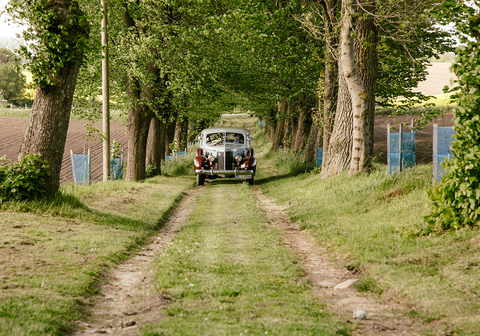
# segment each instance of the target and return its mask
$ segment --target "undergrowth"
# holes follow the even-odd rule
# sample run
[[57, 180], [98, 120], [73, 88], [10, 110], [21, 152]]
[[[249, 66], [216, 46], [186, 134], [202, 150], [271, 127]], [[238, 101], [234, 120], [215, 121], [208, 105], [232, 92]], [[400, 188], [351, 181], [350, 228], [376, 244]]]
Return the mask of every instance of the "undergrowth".
[[192, 177], [194, 173], [193, 169], [193, 162], [195, 155], [195, 150], [193, 149], [185, 156], [177, 156], [174, 160], [170, 160], [162, 162], [161, 173], [163, 176], [170, 177], [175, 177], [188, 175], [192, 175]]
[[285, 151], [281, 149], [276, 151], [271, 151], [262, 157], [267, 160], [272, 160], [275, 166], [276, 167], [282, 169], [286, 174], [293, 175], [297, 175], [303, 173], [309, 172], [315, 168], [315, 162], [303, 162], [303, 155], [300, 153], [293, 153]]

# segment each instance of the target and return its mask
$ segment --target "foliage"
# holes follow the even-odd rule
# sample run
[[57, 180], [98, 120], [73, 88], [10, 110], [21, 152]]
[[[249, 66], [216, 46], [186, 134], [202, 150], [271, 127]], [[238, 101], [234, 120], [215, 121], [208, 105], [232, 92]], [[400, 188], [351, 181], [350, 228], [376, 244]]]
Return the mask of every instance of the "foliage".
[[9, 50], [4, 48], [0, 48], [0, 99], [5, 99], [11, 102], [22, 98], [24, 94], [25, 88], [25, 75], [24, 77], [17, 67], [16, 56], [13, 52]]
[[46, 194], [46, 188], [45, 177], [50, 174], [48, 163], [41, 160], [39, 155], [30, 154], [32, 155], [25, 156], [19, 161], [10, 166], [0, 166], [0, 202], [12, 200], [25, 200], [38, 199]]
[[458, 61], [454, 63], [453, 68], [458, 78], [458, 83], [461, 90], [457, 95], [459, 107], [455, 110], [455, 141], [452, 145], [454, 157], [445, 163], [445, 173], [440, 184], [435, 185], [429, 193], [432, 209], [431, 213], [424, 218], [428, 226], [423, 233], [428, 233], [452, 229], [459, 229], [466, 226], [478, 226], [480, 222], [480, 117], [480, 78], [478, 70], [480, 66], [480, 30], [479, 9], [480, 1], [472, 1], [470, 5], [466, 2], [458, 2], [454, 0], [445, 0], [441, 5], [437, 6], [433, 14], [447, 21], [453, 21], [461, 35], [461, 41], [467, 45], [457, 49]]
[[153, 165], [148, 165], [146, 168], [145, 174], [145, 178], [151, 178], [156, 176], [156, 173], [157, 167]]
[[12, 65], [16, 64], [15, 55], [11, 50], [4, 48], [0, 47], [0, 65]]
[[121, 158], [123, 150], [122, 145], [119, 141], [118, 143], [114, 138], [111, 145], [111, 158]]
[[[378, 1], [378, 15], [377, 24], [380, 41], [378, 47], [379, 61], [377, 88], [377, 103], [383, 107], [399, 107], [407, 109], [419, 103], [426, 101], [430, 98], [418, 92], [412, 91], [421, 81], [425, 80], [427, 73], [426, 69], [430, 58], [452, 51], [451, 33], [440, 27], [437, 20], [428, 15], [428, 11], [436, 5], [437, 0], [428, 0], [420, 2], [413, 0], [404, 0], [400, 1]], [[402, 104], [398, 106], [397, 97], [402, 97]]]
[[25, 78], [20, 72], [16, 70], [14, 65], [0, 64], [0, 99], [5, 99], [11, 102], [11, 101], [21, 99], [24, 94], [25, 90]]
[[11, 0], [6, 10], [12, 16], [13, 20], [28, 27], [23, 33], [23, 37], [29, 46], [20, 46], [19, 54], [28, 61], [27, 65], [32, 74], [35, 85], [46, 87], [56, 84], [55, 80], [61, 70], [68, 64], [73, 62], [81, 63], [84, 52], [92, 47], [88, 38], [90, 24], [89, 19], [80, 9], [76, 0], [71, 1], [31, 0]]

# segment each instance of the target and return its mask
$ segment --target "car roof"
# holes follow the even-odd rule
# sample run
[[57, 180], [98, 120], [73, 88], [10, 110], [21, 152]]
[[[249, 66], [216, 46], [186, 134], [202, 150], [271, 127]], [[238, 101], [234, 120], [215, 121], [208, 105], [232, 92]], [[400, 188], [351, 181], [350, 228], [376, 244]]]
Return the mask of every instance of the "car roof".
[[240, 128], [219, 127], [213, 127], [215, 128], [208, 128], [203, 130], [202, 133], [208, 133], [223, 132], [242, 133], [250, 133], [248, 130]]

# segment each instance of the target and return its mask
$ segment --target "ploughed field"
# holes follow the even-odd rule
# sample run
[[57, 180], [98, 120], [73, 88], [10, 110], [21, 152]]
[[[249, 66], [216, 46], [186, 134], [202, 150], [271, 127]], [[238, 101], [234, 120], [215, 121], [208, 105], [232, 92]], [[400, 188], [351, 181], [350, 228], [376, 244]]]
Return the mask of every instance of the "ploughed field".
[[[71, 120], [70, 123], [64, 153], [61, 174], [61, 183], [71, 184], [73, 181], [72, 167], [70, 157], [70, 149], [75, 154], [83, 154], [90, 147], [92, 165], [92, 181], [101, 181], [103, 176], [102, 165], [102, 143], [98, 140], [87, 137], [87, 132], [85, 128], [87, 121], [81, 121]], [[0, 117], [0, 157], [6, 155], [9, 163], [13, 162], [17, 160], [19, 151], [26, 129], [28, 118]], [[127, 139], [126, 128], [119, 122], [111, 122], [111, 139], [122, 144], [124, 156], [126, 160], [127, 150]], [[100, 130], [102, 129], [101, 123], [95, 123], [94, 127]]]
[[[65, 147], [61, 176], [62, 183], [69, 184], [73, 182], [72, 168], [70, 158], [70, 149], [75, 154], [82, 154], [86, 149], [90, 148], [92, 159], [92, 181], [102, 181], [102, 143], [98, 140], [87, 137], [87, 132], [84, 125], [88, 122], [71, 120]], [[0, 117], [0, 157], [6, 155], [9, 163], [14, 162], [17, 158], [18, 154], [25, 132], [28, 118]], [[398, 124], [403, 123], [410, 122], [412, 116], [376, 116], [374, 136], [375, 136], [375, 145], [374, 152], [379, 160], [386, 163], [387, 159], [387, 123], [395, 126], [398, 133]], [[417, 163], [427, 163], [432, 161], [432, 132], [433, 124], [436, 123], [440, 126], [453, 126], [453, 114], [447, 114], [442, 117], [433, 121], [421, 131], [417, 131], [416, 135], [417, 143]], [[126, 128], [119, 122], [111, 122], [111, 139], [122, 144], [125, 160], [127, 155], [127, 139]], [[101, 123], [97, 123], [93, 126], [101, 130]], [[410, 131], [407, 127], [403, 130]]]

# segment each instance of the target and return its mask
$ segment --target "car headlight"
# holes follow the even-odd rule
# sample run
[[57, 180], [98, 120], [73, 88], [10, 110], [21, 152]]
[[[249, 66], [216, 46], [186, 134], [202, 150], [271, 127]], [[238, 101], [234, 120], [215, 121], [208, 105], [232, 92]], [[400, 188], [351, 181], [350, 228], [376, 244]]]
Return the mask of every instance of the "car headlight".
[[235, 160], [238, 162], [239, 162], [243, 159], [242, 158], [240, 155], [236, 155], [238, 156], [235, 156]]
[[213, 155], [209, 155], [208, 159], [210, 162], [214, 162], [215, 161], [215, 157]]

